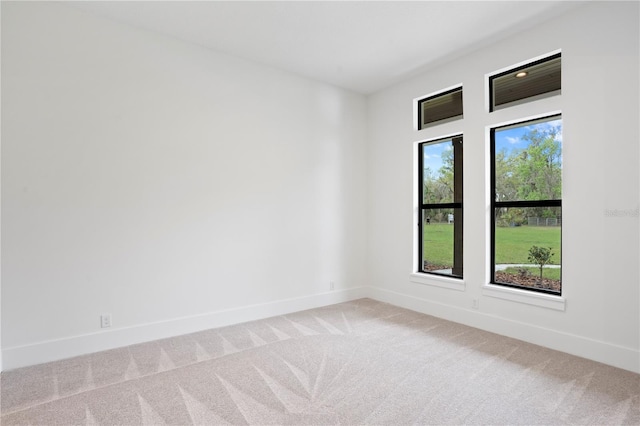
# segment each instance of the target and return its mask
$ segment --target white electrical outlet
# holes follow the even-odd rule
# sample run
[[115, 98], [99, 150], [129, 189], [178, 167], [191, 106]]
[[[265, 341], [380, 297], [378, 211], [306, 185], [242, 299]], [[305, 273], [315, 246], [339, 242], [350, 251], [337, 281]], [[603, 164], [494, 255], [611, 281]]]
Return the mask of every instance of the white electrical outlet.
[[474, 309], [478, 309], [479, 307], [479, 303], [478, 299], [475, 299], [475, 297], [472, 301], [472, 308]]
[[101, 317], [101, 328], [106, 328], [111, 327], [112, 322], [111, 318], [111, 314], [102, 314]]
[[329, 284], [330, 290], [334, 290], [335, 289], [335, 285], [334, 281], [331, 281]]

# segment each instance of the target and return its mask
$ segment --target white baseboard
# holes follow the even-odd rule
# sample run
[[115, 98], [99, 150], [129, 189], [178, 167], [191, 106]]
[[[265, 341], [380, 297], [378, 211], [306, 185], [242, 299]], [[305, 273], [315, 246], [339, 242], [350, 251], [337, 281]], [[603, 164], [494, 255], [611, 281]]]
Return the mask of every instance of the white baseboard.
[[368, 287], [368, 297], [376, 300], [466, 325], [563, 352], [634, 372], [640, 374], [640, 351], [559, 331], [520, 322], [484, 313], [474, 310], [461, 308], [432, 301], [401, 293], [374, 287]]
[[520, 340], [557, 350], [634, 372], [640, 373], [640, 352], [633, 349], [516, 321], [472, 310], [439, 303], [401, 293], [374, 287], [359, 287], [288, 299], [212, 312], [199, 315], [152, 323], [53, 340], [17, 347], [3, 348], [1, 355], [3, 370], [7, 370], [59, 360], [76, 356], [199, 331], [266, 318], [367, 297], [380, 301]]
[[368, 296], [368, 288], [358, 287], [301, 297], [281, 300], [260, 304], [246, 306], [164, 321], [123, 328], [116, 328], [105, 331], [40, 342], [24, 346], [3, 348], [2, 352], [3, 370], [7, 370], [44, 363], [86, 354], [195, 332], [235, 324], [256, 320], [358, 299]]

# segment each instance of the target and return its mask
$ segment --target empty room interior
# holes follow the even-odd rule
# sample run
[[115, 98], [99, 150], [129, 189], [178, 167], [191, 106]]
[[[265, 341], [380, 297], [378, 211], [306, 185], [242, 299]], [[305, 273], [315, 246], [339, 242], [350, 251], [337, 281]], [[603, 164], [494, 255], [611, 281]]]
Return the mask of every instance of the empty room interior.
[[635, 1], [216, 2], [51, 2], [1, 1], [1, 212], [0, 359], [2, 424], [639, 424], [640, 415], [640, 3]]

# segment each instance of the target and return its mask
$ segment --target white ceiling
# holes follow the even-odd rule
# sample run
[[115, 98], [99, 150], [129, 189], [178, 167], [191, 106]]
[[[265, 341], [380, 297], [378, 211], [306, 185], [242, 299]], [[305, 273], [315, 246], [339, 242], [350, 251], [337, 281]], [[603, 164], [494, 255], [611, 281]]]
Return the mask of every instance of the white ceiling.
[[215, 50], [258, 62], [365, 94], [372, 93], [443, 62], [499, 39], [516, 33], [572, 9], [582, 3], [561, 1], [253, 1], [91, 1], [68, 3], [75, 7], [142, 28], [162, 33]]

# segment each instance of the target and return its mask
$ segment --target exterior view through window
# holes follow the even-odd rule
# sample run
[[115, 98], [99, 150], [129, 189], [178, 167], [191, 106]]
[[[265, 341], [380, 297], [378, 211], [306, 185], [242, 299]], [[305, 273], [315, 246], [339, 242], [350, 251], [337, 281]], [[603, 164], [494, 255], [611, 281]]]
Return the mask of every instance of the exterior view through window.
[[492, 262], [493, 266], [492, 283], [561, 295], [562, 158], [562, 121], [560, 115], [543, 119], [492, 129], [491, 133], [492, 181], [493, 192], [492, 203], [493, 218], [492, 225]]
[[419, 144], [419, 187], [420, 220], [418, 224], [419, 244], [419, 271], [462, 278], [463, 274], [463, 198], [462, 175], [463, 153], [462, 136], [448, 138]]

